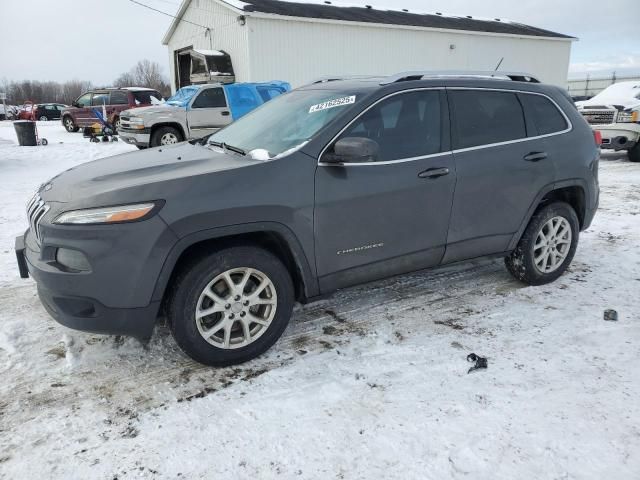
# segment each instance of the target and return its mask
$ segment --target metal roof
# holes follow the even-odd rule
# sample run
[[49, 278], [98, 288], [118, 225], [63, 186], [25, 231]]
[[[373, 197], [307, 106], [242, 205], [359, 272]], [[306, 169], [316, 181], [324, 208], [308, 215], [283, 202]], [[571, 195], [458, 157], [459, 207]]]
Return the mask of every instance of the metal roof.
[[[410, 27], [420, 27], [432, 29], [454, 30], [560, 39], [571, 40], [575, 37], [523, 24], [497, 18], [493, 19], [483, 19], [470, 16], [451, 16], [438, 13], [419, 13], [400, 8], [396, 10], [378, 9], [371, 6], [344, 6], [333, 3], [329, 0], [323, 3], [313, 3], [293, 2], [277, 0], [215, 0], [241, 14], [245, 11], [250, 17], [253, 13], [286, 17], [318, 19], [322, 20], [366, 23]], [[180, 19], [188, 7], [191, 0], [183, 0], [178, 12], [163, 40], [163, 44], [167, 44]]]

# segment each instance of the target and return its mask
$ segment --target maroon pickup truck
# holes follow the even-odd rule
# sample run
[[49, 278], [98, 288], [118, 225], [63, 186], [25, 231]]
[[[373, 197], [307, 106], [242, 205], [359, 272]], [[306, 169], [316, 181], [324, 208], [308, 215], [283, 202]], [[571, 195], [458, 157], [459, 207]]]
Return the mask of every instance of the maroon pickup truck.
[[79, 128], [89, 126], [98, 121], [94, 112], [95, 107], [101, 109], [104, 104], [108, 120], [118, 129], [120, 121], [119, 116], [121, 111], [133, 108], [153, 105], [153, 99], [162, 100], [162, 95], [155, 90], [141, 87], [127, 87], [123, 88], [109, 88], [92, 90], [82, 95], [73, 102], [71, 106], [64, 109], [62, 113], [62, 124], [68, 132], [77, 132]]

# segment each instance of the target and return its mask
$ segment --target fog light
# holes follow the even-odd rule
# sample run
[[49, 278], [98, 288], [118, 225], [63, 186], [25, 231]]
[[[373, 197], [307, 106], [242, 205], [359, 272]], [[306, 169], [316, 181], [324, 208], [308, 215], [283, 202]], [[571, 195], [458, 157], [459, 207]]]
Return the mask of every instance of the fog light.
[[75, 250], [64, 248], [58, 248], [56, 255], [56, 261], [61, 265], [71, 270], [80, 271], [90, 271], [91, 269], [88, 259], [82, 252]]

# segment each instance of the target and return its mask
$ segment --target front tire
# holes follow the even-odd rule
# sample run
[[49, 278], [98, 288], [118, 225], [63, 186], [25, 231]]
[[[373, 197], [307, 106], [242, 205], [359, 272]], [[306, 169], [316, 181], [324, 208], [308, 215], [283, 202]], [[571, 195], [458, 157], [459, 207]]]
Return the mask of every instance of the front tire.
[[294, 301], [294, 289], [292, 280], [287, 269], [278, 258], [266, 250], [249, 246], [227, 248], [195, 258], [183, 267], [173, 283], [173, 290], [170, 294], [167, 312], [173, 335], [180, 348], [193, 359], [206, 365], [223, 366], [241, 363], [257, 357], [271, 347], [283, 333], [290, 319]]
[[80, 129], [76, 126], [71, 116], [65, 116], [63, 122], [65, 128], [69, 133], [76, 132]]
[[631, 162], [640, 162], [640, 140], [639, 140], [634, 147], [630, 149], [627, 151], [628, 157]]
[[574, 257], [578, 242], [580, 228], [577, 216], [573, 208], [565, 202], [554, 202], [541, 208], [534, 214], [516, 248], [505, 260], [506, 267], [515, 278], [530, 285], [543, 285], [554, 281], [564, 273]]
[[150, 144], [153, 147], [176, 144], [184, 140], [182, 135], [176, 128], [165, 126], [167, 127], [161, 127], [154, 131], [152, 135]]

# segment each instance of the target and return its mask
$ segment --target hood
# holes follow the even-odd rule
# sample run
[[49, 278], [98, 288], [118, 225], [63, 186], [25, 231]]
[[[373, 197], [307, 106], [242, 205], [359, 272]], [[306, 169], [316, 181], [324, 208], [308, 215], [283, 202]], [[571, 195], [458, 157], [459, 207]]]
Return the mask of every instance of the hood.
[[123, 116], [133, 116], [160, 115], [168, 114], [169, 115], [173, 115], [177, 112], [182, 111], [186, 111], [186, 108], [167, 104], [162, 104], [160, 105], [156, 105], [143, 107], [139, 107], [123, 111], [120, 115]]
[[129, 194], [136, 196], [137, 201], [162, 199], [162, 183], [189, 177], [228, 171], [265, 162], [234, 154], [219, 152], [198, 144], [183, 143], [172, 146], [156, 148], [109, 157], [79, 165], [63, 172], [45, 183], [40, 189], [41, 198], [47, 202], [74, 203], [93, 198], [98, 202], [87, 201], [86, 207], [98, 206], [99, 202], [106, 201], [105, 205], [129, 202]]
[[640, 107], [640, 82], [621, 82], [608, 87], [597, 95], [590, 99], [581, 103], [582, 108], [606, 107], [610, 106], [615, 107], [621, 107], [625, 109], [629, 108]]

